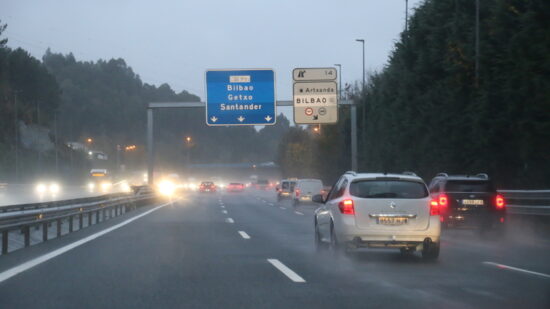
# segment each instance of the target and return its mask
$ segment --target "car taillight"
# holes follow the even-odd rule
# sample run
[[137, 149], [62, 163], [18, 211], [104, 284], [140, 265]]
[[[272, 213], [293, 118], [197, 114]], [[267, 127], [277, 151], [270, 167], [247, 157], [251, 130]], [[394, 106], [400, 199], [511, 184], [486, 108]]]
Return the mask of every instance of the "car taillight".
[[448, 199], [447, 195], [443, 194], [440, 194], [438, 198], [438, 204], [440, 208], [440, 211], [443, 211], [448, 205]]
[[505, 201], [502, 195], [498, 194], [495, 199], [495, 204], [496, 208], [500, 210], [504, 209], [505, 205]]
[[298, 189], [296, 189], [295, 192], [296, 197], [299, 197], [300, 195], [300, 190]]
[[353, 200], [349, 199], [347, 199], [342, 201], [338, 204], [340, 211], [343, 214], [350, 215], [354, 215], [355, 213], [354, 204]]
[[440, 215], [440, 204], [438, 200], [439, 199], [432, 199], [430, 202], [430, 216], [433, 216]]

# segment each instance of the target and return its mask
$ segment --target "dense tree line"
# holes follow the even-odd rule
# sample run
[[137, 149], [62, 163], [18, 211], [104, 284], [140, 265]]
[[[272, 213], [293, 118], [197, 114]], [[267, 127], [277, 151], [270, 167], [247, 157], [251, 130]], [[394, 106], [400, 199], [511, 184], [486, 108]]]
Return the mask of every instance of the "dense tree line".
[[[366, 89], [355, 93], [355, 100], [361, 109], [358, 114], [365, 112], [366, 119], [360, 119], [359, 156], [360, 170], [398, 172], [409, 170], [415, 171], [428, 180], [439, 172], [467, 174], [487, 172], [495, 179], [499, 187], [533, 188], [550, 186], [550, 2], [545, 0], [494, 0], [480, 1], [479, 50], [479, 78], [476, 80], [475, 49], [475, 1], [457, 0], [425, 0], [409, 19], [409, 29], [403, 32], [383, 70], [371, 76]], [[328, 146], [346, 138], [350, 134], [340, 121], [342, 135], [334, 136], [323, 135], [319, 142]], [[328, 167], [335, 164], [332, 159], [320, 155], [315, 158], [318, 165]], [[341, 147], [331, 147], [332, 152], [341, 152]], [[341, 173], [349, 167], [349, 160], [347, 165], [339, 167]], [[332, 178], [325, 172], [325, 178]]]
[[[21, 178], [34, 179], [39, 174], [49, 174], [53, 172], [54, 152], [58, 155], [61, 173], [65, 177], [72, 176], [81, 177], [96, 163], [115, 170], [116, 162], [126, 164], [129, 169], [145, 169], [145, 159], [146, 107], [149, 102], [183, 102], [200, 101], [199, 97], [184, 91], [177, 93], [167, 84], [156, 86], [142, 82], [140, 77], [121, 59], [90, 61], [79, 61], [71, 54], [66, 55], [53, 53], [48, 49], [40, 62], [21, 49], [12, 50], [6, 46], [7, 39], [1, 39], [0, 44], [0, 97], [2, 101], [2, 111], [0, 115], [0, 180], [14, 181], [15, 141], [15, 119], [24, 124], [37, 124], [36, 131], [45, 130], [50, 133], [46, 138], [49, 142], [58, 141], [54, 148], [45, 151], [24, 147], [19, 139], [19, 173], [28, 176]], [[206, 127], [203, 109], [168, 109], [155, 112], [155, 133], [157, 165], [161, 170], [181, 172], [190, 163], [255, 163], [275, 161], [279, 139], [289, 128], [289, 121], [282, 115], [277, 116], [277, 124], [257, 130], [253, 127]], [[65, 142], [79, 142], [94, 150], [106, 152], [110, 159], [106, 162], [93, 162], [86, 158], [86, 153], [70, 150]], [[126, 145], [137, 145], [135, 150], [125, 151]], [[13, 111], [17, 99], [17, 116]], [[186, 137], [191, 137], [191, 142], [186, 142]], [[89, 138], [93, 139], [91, 143], [85, 142]]]

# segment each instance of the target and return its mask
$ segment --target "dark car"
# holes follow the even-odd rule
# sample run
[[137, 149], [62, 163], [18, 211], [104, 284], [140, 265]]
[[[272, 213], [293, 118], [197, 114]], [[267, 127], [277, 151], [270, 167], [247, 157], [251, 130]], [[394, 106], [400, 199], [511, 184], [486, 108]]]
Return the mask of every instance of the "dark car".
[[212, 182], [202, 182], [199, 187], [199, 192], [204, 193], [215, 193], [216, 191], [216, 185]]
[[492, 228], [501, 228], [505, 220], [506, 212], [505, 201], [502, 195], [498, 193], [487, 174], [479, 174], [474, 176], [468, 175], [449, 175], [445, 173], [440, 173], [430, 181], [429, 189], [433, 199], [431, 203], [436, 204], [440, 208], [441, 218], [444, 227], [471, 227], [480, 229], [481, 231], [488, 230]]

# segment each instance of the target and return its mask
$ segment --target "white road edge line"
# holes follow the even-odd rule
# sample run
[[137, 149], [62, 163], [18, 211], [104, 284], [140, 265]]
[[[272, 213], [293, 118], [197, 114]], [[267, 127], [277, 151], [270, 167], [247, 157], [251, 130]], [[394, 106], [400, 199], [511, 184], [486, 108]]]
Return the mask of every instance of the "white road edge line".
[[118, 224], [96, 233], [77, 241], [48, 253], [26, 262], [0, 273], [0, 283], [7, 280], [12, 277], [27, 270], [47, 261], [97, 238], [132, 222], [155, 211], [168, 205], [173, 202], [169, 202], [158, 206], [143, 213], [122, 222]]
[[231, 218], [227, 218], [224, 220], [228, 223], [234, 223], [234, 220]]
[[289, 278], [291, 280], [294, 282], [300, 283], [304, 283], [307, 281], [300, 276], [281, 262], [277, 259], [267, 259], [267, 261]]
[[494, 266], [498, 268], [526, 273], [539, 276], [546, 278], [550, 278], [550, 275], [542, 273], [532, 271], [514, 267], [501, 264], [487, 261], [486, 261], [482, 263], [484, 264]]
[[300, 215], [305, 215], [303, 213], [296, 211], [295, 210], [295, 214]]
[[251, 238], [246, 232], [242, 231], [238, 231], [238, 232], [241, 236], [243, 239], [249, 239]]
[[267, 204], [270, 206], [274, 206], [274, 204], [272, 203]]
[[280, 209], [285, 210], [287, 209], [284, 207], [279, 207]]
[[227, 211], [226, 210], [222, 210], [223, 215], [224, 214], [227, 214]]
[[224, 205], [220, 205], [221, 208], [225, 208], [225, 206]]

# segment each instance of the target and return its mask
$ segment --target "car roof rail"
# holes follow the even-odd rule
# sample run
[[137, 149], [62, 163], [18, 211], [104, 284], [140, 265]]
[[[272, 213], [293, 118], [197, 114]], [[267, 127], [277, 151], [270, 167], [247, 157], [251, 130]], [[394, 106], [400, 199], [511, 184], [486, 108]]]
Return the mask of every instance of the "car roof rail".
[[481, 178], [485, 179], [489, 179], [489, 177], [487, 173], [480, 173], [475, 176]]
[[409, 171], [405, 171], [401, 173], [404, 175], [415, 176], [417, 176], [417, 174], [413, 172]]
[[443, 172], [444, 173], [439, 173], [435, 176], [438, 177], [449, 177], [449, 175], [448, 174]]
[[345, 174], [350, 174], [355, 176], [357, 173], [354, 171], [346, 171]]

